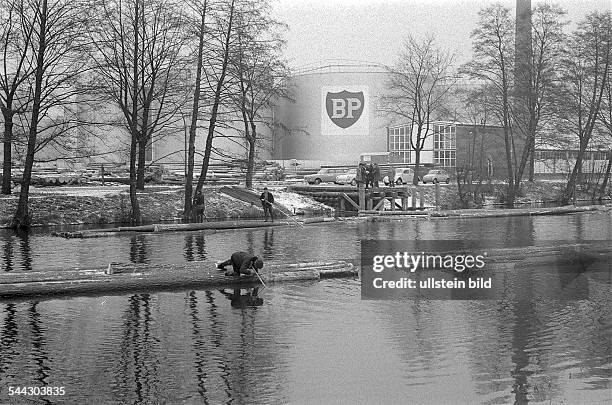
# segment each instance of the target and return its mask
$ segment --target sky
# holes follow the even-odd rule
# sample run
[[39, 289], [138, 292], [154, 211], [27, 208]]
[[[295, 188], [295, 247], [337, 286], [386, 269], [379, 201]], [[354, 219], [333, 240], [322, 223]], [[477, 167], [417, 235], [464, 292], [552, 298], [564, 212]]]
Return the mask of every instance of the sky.
[[[409, 34], [420, 36], [430, 33], [434, 34], [440, 45], [457, 52], [457, 61], [461, 63], [470, 59], [471, 49], [470, 32], [475, 28], [479, 10], [495, 2], [480, 0], [278, 0], [273, 1], [275, 17], [288, 24], [286, 55], [292, 67], [303, 67], [331, 59], [345, 59], [392, 64], [401, 47], [402, 39]], [[583, 18], [586, 13], [595, 10], [610, 10], [610, 0], [559, 0], [553, 2], [560, 5], [568, 11], [568, 19], [574, 22]], [[501, 0], [500, 3], [511, 8], [514, 15], [515, 0]], [[532, 0], [532, 7], [541, 1]]]

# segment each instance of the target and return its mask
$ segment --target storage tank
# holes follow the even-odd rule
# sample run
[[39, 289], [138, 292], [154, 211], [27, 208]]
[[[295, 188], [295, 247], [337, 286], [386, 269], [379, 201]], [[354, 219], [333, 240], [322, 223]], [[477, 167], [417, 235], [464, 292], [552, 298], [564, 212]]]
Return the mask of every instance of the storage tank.
[[273, 159], [292, 159], [313, 161], [319, 165], [332, 164], [356, 164], [362, 152], [387, 152], [387, 128], [389, 121], [378, 109], [380, 96], [385, 93], [385, 83], [388, 76], [384, 67], [373, 63], [342, 61], [336, 61], [300, 71], [293, 78], [293, 102], [283, 102], [275, 108], [275, 120], [284, 128], [276, 131], [273, 154]]

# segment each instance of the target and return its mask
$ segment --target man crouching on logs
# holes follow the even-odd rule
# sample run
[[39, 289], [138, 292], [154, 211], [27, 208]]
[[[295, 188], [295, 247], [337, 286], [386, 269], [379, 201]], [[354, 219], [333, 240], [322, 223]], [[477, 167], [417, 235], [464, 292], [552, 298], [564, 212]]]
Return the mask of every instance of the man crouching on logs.
[[257, 256], [252, 255], [246, 252], [236, 252], [232, 254], [230, 259], [220, 263], [217, 266], [218, 269], [225, 271], [225, 267], [231, 264], [233, 267], [233, 272], [226, 272], [225, 276], [240, 276], [241, 274], [252, 275], [260, 269], [263, 268], [263, 261]]

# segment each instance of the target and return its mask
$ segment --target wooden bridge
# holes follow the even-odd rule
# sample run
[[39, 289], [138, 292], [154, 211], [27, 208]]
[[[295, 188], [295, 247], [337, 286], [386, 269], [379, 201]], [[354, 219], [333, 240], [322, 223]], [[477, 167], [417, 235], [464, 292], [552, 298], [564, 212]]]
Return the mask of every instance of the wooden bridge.
[[[423, 188], [411, 185], [392, 187], [387, 186], [367, 189], [362, 185], [356, 186], [326, 186], [296, 185], [289, 187], [291, 191], [308, 196], [322, 203], [336, 208], [336, 216], [343, 216], [359, 214], [408, 214], [413, 215], [425, 209], [425, 198]], [[437, 202], [439, 199], [439, 185], [435, 185]]]

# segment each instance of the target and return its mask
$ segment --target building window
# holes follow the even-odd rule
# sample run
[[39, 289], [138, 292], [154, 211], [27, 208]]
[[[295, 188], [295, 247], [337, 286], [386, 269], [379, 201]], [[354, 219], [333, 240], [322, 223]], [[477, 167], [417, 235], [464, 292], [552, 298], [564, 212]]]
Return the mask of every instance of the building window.
[[440, 166], [447, 167], [456, 167], [456, 151], [452, 150], [434, 150], [434, 160], [435, 164]]
[[456, 167], [456, 126], [451, 124], [434, 124], [434, 164], [445, 167]]
[[410, 134], [411, 132], [408, 126], [400, 126], [402, 127], [390, 128], [389, 131], [389, 152], [400, 157], [402, 163], [411, 163], [410, 142]]

